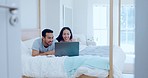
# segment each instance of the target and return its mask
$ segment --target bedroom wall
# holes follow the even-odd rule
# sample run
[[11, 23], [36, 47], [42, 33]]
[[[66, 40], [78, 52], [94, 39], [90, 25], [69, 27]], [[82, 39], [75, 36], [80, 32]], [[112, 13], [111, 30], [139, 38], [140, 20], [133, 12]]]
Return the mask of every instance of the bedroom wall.
[[[72, 9], [73, 11], [73, 0], [60, 0], [60, 27], [62, 28], [64, 24], [63, 25], [64, 21], [63, 18], [64, 20], [64, 14], [63, 7], [65, 6]], [[71, 26], [71, 28], [72, 28], [72, 27]]]
[[[41, 7], [40, 5], [41, 11], [41, 30], [46, 29], [44, 28], [49, 28], [53, 30], [56, 37], [58, 35], [61, 27], [63, 27], [63, 5], [65, 5], [71, 7], [72, 7], [72, 1], [74, 0], [40, 0], [41, 2]], [[22, 29], [26, 29], [37, 28], [39, 26], [38, 23], [38, 17], [39, 19], [38, 12], [38, 0], [21, 0], [20, 3], [20, 8], [21, 16], [20, 20]]]
[[[46, 0], [46, 14], [47, 12], [46, 17], [46, 24], [45, 28], [49, 28], [53, 30], [55, 35], [57, 35], [60, 28], [60, 0]], [[43, 27], [42, 29], [44, 29]]]
[[86, 35], [87, 33], [87, 0], [73, 0], [73, 19], [74, 33], [77, 34], [82, 34]]
[[61, 28], [62, 26], [63, 28], [63, 5], [65, 5], [71, 7], [72, 7], [72, 0], [45, 0], [43, 4], [45, 4], [45, 6], [43, 5], [42, 7], [46, 9], [44, 10], [47, 10], [42, 13], [46, 15], [41, 15], [44, 16], [43, 19], [44, 20], [46, 21], [45, 23], [43, 20], [42, 28], [42, 29], [47, 28], [49, 28], [53, 30], [54, 32], [55, 37], [57, 37]]
[[40, 5], [41, 11], [41, 18], [40, 16], [41, 20], [41, 29], [42, 29], [46, 28], [47, 24], [46, 18], [47, 18], [46, 14], [47, 16], [47, 10], [45, 9], [47, 9], [46, 5], [47, 7], [46, 0], [40, 0], [41, 2], [41, 7]]
[[[45, 1], [43, 0], [42, 3], [42, 4], [45, 4], [45, 6], [43, 5], [42, 8], [46, 10], [42, 11], [41, 15], [42, 20], [46, 20], [46, 22], [44, 21], [40, 22], [42, 23], [42, 27], [41, 27], [42, 29], [46, 28], [50, 28], [54, 30], [55, 32], [55, 36], [57, 36], [60, 30], [63, 26], [63, 5], [73, 8], [73, 28], [72, 26], [73, 33], [79, 34], [83, 34], [85, 35], [89, 34], [87, 32], [87, 20], [88, 22], [87, 17], [87, 0], [45, 0]], [[84, 31], [81, 30], [86, 30]], [[52, 22], [49, 22], [50, 21]], [[44, 26], [45, 25], [47, 26]]]
[[20, 20], [22, 29], [37, 28], [38, 24], [38, 1], [36, 0], [20, 0], [20, 10], [19, 8], [20, 12]]

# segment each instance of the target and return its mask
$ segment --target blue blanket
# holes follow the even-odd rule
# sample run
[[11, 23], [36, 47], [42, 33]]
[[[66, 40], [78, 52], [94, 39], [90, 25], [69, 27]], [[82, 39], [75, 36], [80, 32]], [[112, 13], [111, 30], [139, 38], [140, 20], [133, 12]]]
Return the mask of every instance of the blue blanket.
[[65, 60], [64, 64], [64, 68], [66, 72], [69, 77], [74, 74], [77, 69], [81, 66], [83, 66], [91, 68], [95, 68], [100, 69], [109, 70], [110, 66], [109, 68], [109, 59], [103, 58], [104, 57], [94, 56], [76, 56], [74, 57], [67, 57]]

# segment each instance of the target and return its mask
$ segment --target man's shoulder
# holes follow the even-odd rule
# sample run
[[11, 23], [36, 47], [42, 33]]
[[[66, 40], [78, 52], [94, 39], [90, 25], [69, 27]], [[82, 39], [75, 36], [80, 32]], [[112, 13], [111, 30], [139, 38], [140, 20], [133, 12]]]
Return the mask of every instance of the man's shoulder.
[[38, 43], [42, 42], [42, 38], [38, 37], [40, 38], [37, 38], [33, 41], [36, 43], [37, 43], [40, 42]]
[[39, 37], [35, 39], [34, 38], [33, 46], [32, 44], [32, 49], [38, 50], [38, 47], [40, 47], [42, 39]]
[[41, 39], [43, 38], [40, 37], [36, 38], [36, 40], [43, 40]]

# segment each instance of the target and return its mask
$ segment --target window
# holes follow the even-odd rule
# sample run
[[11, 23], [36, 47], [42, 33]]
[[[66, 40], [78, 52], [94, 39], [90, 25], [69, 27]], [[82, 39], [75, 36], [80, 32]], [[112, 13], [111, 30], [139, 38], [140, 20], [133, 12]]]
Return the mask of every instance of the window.
[[[135, 43], [135, 9], [134, 0], [122, 0], [121, 7], [122, 5], [121, 9], [120, 22], [121, 25], [120, 30], [120, 45], [124, 52], [128, 54], [132, 54], [134, 53], [135, 45], [134, 47]], [[94, 3], [93, 8], [93, 26], [94, 40], [96, 43], [96, 44], [101, 46], [105, 45], [109, 45], [109, 7], [106, 2], [106, 4], [101, 4], [95, 5]]]
[[133, 54], [134, 52], [135, 46], [134, 48], [135, 42], [135, 7], [132, 5], [122, 5], [121, 10], [121, 18], [120, 16], [121, 22], [120, 20], [121, 24], [120, 27], [121, 25], [120, 34], [120, 45], [124, 52], [126, 52], [128, 54]]
[[109, 15], [108, 11], [108, 7], [104, 5], [93, 5], [93, 28], [94, 36], [94, 40], [96, 43], [96, 44], [101, 46], [105, 45], [109, 45], [109, 37], [108, 39], [109, 35], [109, 29], [108, 25], [109, 27], [108, 22], [108, 13]]

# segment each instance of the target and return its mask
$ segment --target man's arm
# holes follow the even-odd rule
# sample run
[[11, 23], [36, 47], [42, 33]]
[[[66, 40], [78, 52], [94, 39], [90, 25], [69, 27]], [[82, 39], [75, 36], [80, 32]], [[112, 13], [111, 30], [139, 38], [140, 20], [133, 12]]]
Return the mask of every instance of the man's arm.
[[53, 51], [44, 52], [40, 52], [36, 50], [32, 50], [32, 56], [45, 55], [54, 55], [55, 53], [54, 49]]
[[41, 55], [54, 55], [55, 53], [55, 51], [53, 50], [51, 51], [45, 52], [41, 52]]
[[39, 55], [39, 51], [35, 50], [32, 50], [32, 56], [38, 56]]

